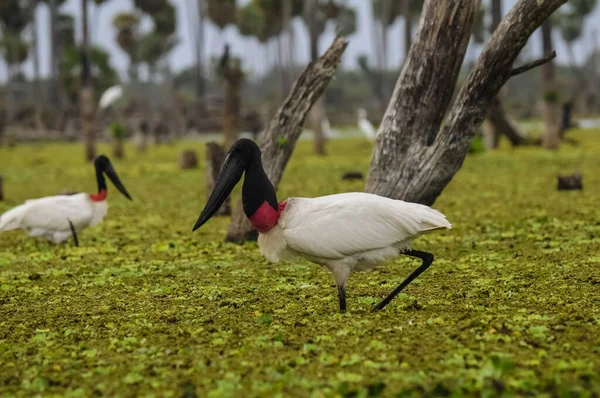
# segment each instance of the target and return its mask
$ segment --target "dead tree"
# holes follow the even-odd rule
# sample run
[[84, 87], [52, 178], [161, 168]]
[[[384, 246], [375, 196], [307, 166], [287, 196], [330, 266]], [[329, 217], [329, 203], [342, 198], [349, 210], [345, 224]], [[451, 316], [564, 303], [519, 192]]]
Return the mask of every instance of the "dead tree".
[[178, 160], [178, 165], [181, 170], [196, 169], [198, 166], [198, 160], [196, 154], [194, 150], [185, 150], [180, 153]]
[[[550, 149], [558, 149], [560, 142], [560, 134], [559, 115], [560, 111], [559, 94], [556, 83], [556, 72], [554, 62], [549, 62], [543, 66], [541, 71], [543, 94], [543, 100], [542, 109], [545, 132], [542, 138], [542, 143], [545, 148]], [[544, 53], [548, 53], [552, 48], [552, 24], [549, 19], [542, 24], [542, 41]]]
[[[206, 175], [206, 188], [207, 200], [214, 187], [226, 156], [226, 152], [221, 145], [215, 142], [209, 142], [206, 146], [206, 161], [207, 167], [205, 175]], [[229, 196], [217, 212], [216, 215], [231, 215], [231, 200]]]
[[234, 62], [233, 67], [229, 53], [229, 45], [226, 43], [219, 65], [219, 70], [223, 77], [225, 82], [224, 106], [223, 119], [223, 128], [225, 140], [225, 146], [228, 150], [239, 137], [240, 123], [241, 99], [241, 91], [244, 75], [239, 62]]
[[[493, 100], [507, 80], [513, 75], [513, 63], [531, 35], [565, 0], [519, 0], [495, 30], [485, 45], [479, 58], [451, 106], [458, 75], [467, 47], [475, 15], [480, 5], [480, 1], [464, 2], [453, 0], [425, 0], [419, 28], [401, 72], [392, 97], [380, 126], [366, 184], [366, 191], [388, 197], [431, 205], [462, 166], [476, 130], [486, 117]], [[518, 73], [530, 69], [529, 65], [518, 69]]]
[[[489, 111], [488, 119], [490, 126], [489, 132], [486, 136], [485, 144], [487, 149], [494, 149], [498, 147], [500, 135], [505, 135], [513, 146], [518, 146], [534, 143], [526, 135], [521, 132], [515, 122], [511, 120], [505, 111], [498, 95], [492, 102]], [[491, 4], [492, 23], [490, 29], [491, 35], [500, 23], [502, 19], [502, 0], [493, 0]]]
[[[335, 72], [348, 42], [338, 36], [325, 54], [316, 60], [311, 62], [295, 82], [290, 93], [278, 111], [266, 126], [259, 138], [259, 142], [262, 152], [262, 161], [267, 175], [273, 184], [277, 188], [296, 143], [302, 131], [302, 126], [307, 114], [313, 105], [322, 94]], [[240, 200], [235, 209], [226, 237], [227, 241], [240, 242], [247, 238], [252, 233], [252, 226], [244, 215], [241, 201]]]
[[83, 136], [85, 144], [86, 160], [91, 161], [96, 157], [96, 133], [94, 129], [94, 108], [93, 89], [91, 81], [91, 75], [88, 42], [88, 9], [86, 0], [82, 0], [83, 37], [81, 49], [81, 84], [80, 99], [82, 126]]

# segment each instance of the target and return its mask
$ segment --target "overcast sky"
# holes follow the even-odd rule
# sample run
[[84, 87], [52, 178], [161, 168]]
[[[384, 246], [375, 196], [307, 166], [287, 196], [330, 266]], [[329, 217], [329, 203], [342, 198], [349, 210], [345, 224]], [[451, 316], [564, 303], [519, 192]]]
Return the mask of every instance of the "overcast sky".
[[[93, 43], [102, 46], [111, 53], [111, 62], [124, 78], [128, 59], [115, 42], [115, 33], [111, 21], [116, 13], [133, 10], [133, 0], [112, 0], [100, 8], [90, 5], [90, 17], [91, 35]], [[208, 23], [205, 35], [205, 56], [219, 54], [225, 41], [231, 44], [232, 52], [244, 59], [244, 66], [252, 72], [261, 73], [265, 66], [265, 57], [258, 44], [255, 40], [240, 37], [235, 27], [228, 27], [222, 33], [213, 25]], [[195, 54], [193, 37], [195, 28], [192, 24], [196, 19], [196, 0], [169, 0], [176, 6], [178, 22], [177, 35], [181, 43], [170, 54], [170, 65], [175, 71], [193, 65]], [[374, 57], [375, 53], [372, 44], [370, 0], [349, 0], [346, 2], [358, 11], [358, 21], [357, 32], [349, 37], [350, 43], [344, 55], [343, 62], [344, 67], [355, 68], [358, 55], [363, 54]], [[41, 72], [45, 77], [49, 71], [49, 12], [45, 4], [40, 4], [35, 15], [39, 23], [38, 40], [41, 58]], [[389, 66], [394, 67], [399, 65], [403, 54], [402, 26], [403, 22], [399, 19], [391, 28], [389, 36]], [[581, 62], [593, 46], [594, 28], [592, 20], [600, 21], [600, 6], [596, 8], [585, 25], [583, 38], [575, 46], [576, 59]], [[297, 62], [304, 65], [308, 62], [308, 39], [305, 28], [300, 21], [295, 21], [294, 26], [296, 41], [294, 51]], [[76, 31], [79, 38], [81, 31], [80, 23], [81, 7], [81, 0], [68, 0], [60, 10], [75, 16], [77, 24]], [[525, 57], [541, 56], [541, 32], [534, 33], [525, 51]], [[564, 63], [568, 59], [566, 50], [559, 34], [555, 32], [555, 45], [558, 55], [558, 62]], [[333, 28], [331, 27], [320, 39], [320, 50], [324, 51], [331, 42], [334, 36]], [[505, 14], [517, 0], [504, 0], [504, 10]], [[30, 59], [25, 65], [25, 72], [30, 76], [34, 70]], [[472, 57], [477, 54], [479, 48], [471, 47], [467, 55]], [[0, 80], [6, 80], [6, 72], [4, 66], [0, 70]], [[152, 25], [148, 18], [142, 25], [142, 29], [149, 29]], [[242, 5], [250, 0], [238, 0]]]

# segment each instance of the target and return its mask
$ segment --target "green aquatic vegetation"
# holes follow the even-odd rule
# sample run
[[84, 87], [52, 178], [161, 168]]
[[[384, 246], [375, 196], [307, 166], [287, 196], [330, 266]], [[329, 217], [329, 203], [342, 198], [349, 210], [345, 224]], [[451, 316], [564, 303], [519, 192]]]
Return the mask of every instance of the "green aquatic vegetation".
[[[335, 286], [328, 271], [305, 261], [271, 264], [261, 257], [255, 242], [236, 245], [223, 242], [229, 219], [218, 216], [194, 234], [190, 231], [205, 201], [203, 143], [188, 142], [152, 148], [142, 155], [128, 149], [128, 159], [113, 162], [135, 201], [126, 201], [109, 185], [110, 212], [104, 222], [79, 234], [80, 248], [69, 243], [58, 246], [16, 230], [0, 234], [0, 395], [13, 396], [288, 396], [551, 395], [600, 395], [600, 182], [600, 130], [568, 133], [581, 144], [554, 152], [533, 148], [504, 149], [467, 157], [465, 165], [434, 206], [447, 215], [454, 229], [419, 238], [413, 246], [434, 252], [436, 259], [432, 267], [378, 314], [369, 312], [372, 306], [391, 291], [418, 263], [403, 257], [369, 273], [352, 275], [348, 314], [339, 314]], [[0, 202], [0, 213], [31, 198], [55, 194], [62, 190], [95, 191], [94, 167], [82, 163], [83, 151], [77, 144], [46, 144], [0, 148], [0, 172], [4, 177], [5, 202]], [[364, 182], [340, 180], [345, 171], [368, 171], [372, 144], [363, 139], [329, 141], [328, 157], [313, 156], [311, 142], [299, 141], [279, 189], [278, 197], [323, 195], [364, 189]], [[585, 189], [580, 192], [557, 192], [556, 175], [582, 171]], [[195, 149], [200, 157], [200, 170], [179, 171], [176, 156], [183, 149]]]

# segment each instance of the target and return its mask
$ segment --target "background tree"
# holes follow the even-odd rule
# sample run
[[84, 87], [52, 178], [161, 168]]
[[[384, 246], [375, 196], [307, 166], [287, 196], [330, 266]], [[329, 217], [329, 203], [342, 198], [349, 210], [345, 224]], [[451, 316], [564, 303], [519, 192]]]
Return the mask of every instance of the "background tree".
[[24, 78], [21, 67], [23, 63], [27, 60], [29, 52], [29, 45], [20, 35], [9, 32], [5, 32], [0, 39], [0, 53], [6, 62], [8, 69], [8, 80], [24, 80]]
[[[90, 71], [95, 101], [97, 101], [102, 93], [110, 87], [118, 83], [118, 74], [110, 62], [110, 54], [104, 49], [98, 46], [90, 46], [89, 53]], [[69, 46], [63, 53], [60, 68], [60, 81], [70, 102], [76, 105], [81, 87], [81, 76], [80, 72], [81, 50], [79, 46]]]
[[8, 73], [9, 79], [13, 79], [17, 75], [21, 75], [21, 64], [27, 59], [29, 48], [28, 44], [22, 36], [30, 20], [29, 11], [26, 2], [19, 0], [3, 0], [0, 4], [0, 31], [3, 35], [0, 39], [0, 49], [8, 67]]
[[[558, 149], [560, 142], [560, 132], [559, 119], [560, 105], [559, 107], [560, 96], [556, 81], [556, 72], [554, 62], [551, 61], [541, 66], [542, 89], [543, 93], [542, 112], [544, 127], [544, 133], [542, 137], [542, 143], [545, 148], [550, 149]], [[549, 19], [542, 24], [542, 47], [545, 54], [551, 52], [553, 48], [552, 29], [552, 21]]]
[[137, 52], [137, 48], [139, 37], [139, 26], [140, 22], [139, 17], [135, 14], [127, 12], [123, 12], [114, 16], [112, 23], [117, 32], [116, 41], [120, 48], [129, 58], [129, 67], [128, 72], [129, 76], [132, 80], [137, 81], [139, 72], [138, 70], [139, 58]]
[[[517, 146], [530, 143], [525, 134], [521, 132], [515, 122], [510, 119], [505, 110], [499, 95], [492, 103], [490, 107], [488, 118], [489, 123], [484, 130], [485, 142], [486, 149], [493, 149], [497, 148], [499, 144], [500, 136], [505, 135], [509, 140], [513, 146]], [[502, 20], [502, 0], [492, 0], [490, 9], [491, 15], [490, 35], [493, 33]], [[483, 23], [483, 17], [479, 20]]]
[[563, 140], [565, 130], [571, 126], [571, 113], [578, 96], [582, 94], [587, 94], [590, 90], [595, 91], [593, 85], [588, 84], [589, 78], [584, 71], [581, 71], [576, 59], [573, 47], [575, 42], [581, 38], [587, 17], [594, 9], [596, 5], [596, 0], [571, 0], [566, 7], [562, 8], [553, 16], [552, 21], [560, 32], [562, 38], [566, 45], [569, 57], [569, 65], [571, 74], [573, 77], [567, 97], [563, 104], [562, 121], [560, 131], [560, 136]]
[[[336, 32], [341, 35], [350, 35], [356, 30], [356, 16], [354, 10], [346, 6], [344, 3], [332, 1], [307, 0], [304, 4], [304, 9], [302, 15], [308, 31], [310, 48], [311, 61], [315, 61], [318, 56], [318, 45], [320, 37], [324, 32], [328, 21], [334, 21], [336, 24]], [[321, 122], [325, 116], [325, 111], [323, 99], [319, 98], [313, 106], [309, 118], [314, 135], [314, 153], [322, 155], [326, 154], [325, 143], [325, 138], [322, 128]]]
[[50, 102], [57, 110], [61, 110], [61, 99], [59, 83], [60, 77], [60, 61], [61, 45], [59, 36], [59, 32], [62, 27], [59, 18], [59, 7], [67, 0], [40, 0], [38, 1], [47, 3], [49, 10], [50, 42], [50, 91], [49, 89]]

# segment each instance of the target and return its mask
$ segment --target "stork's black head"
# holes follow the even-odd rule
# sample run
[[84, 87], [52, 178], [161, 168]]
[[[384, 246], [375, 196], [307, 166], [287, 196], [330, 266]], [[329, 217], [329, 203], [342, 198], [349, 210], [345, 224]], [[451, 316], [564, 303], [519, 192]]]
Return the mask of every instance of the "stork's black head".
[[246, 178], [242, 192], [245, 214], [250, 217], [259, 206], [266, 201], [277, 210], [277, 201], [274, 189], [263, 170], [261, 160], [261, 152], [259, 146], [252, 140], [243, 138], [238, 140], [230, 149], [224, 162], [214, 188], [204, 208], [193, 229], [193, 232], [208, 221], [217, 211], [240, 180], [245, 171]]
[[133, 200], [122, 183], [119, 178], [110, 161], [107, 156], [103, 155], [98, 155], [94, 160], [94, 164], [96, 169], [96, 173], [98, 185], [99, 194], [102, 190], [107, 191], [106, 183], [103, 174], [106, 174], [118, 190], [126, 197], [130, 200]]

